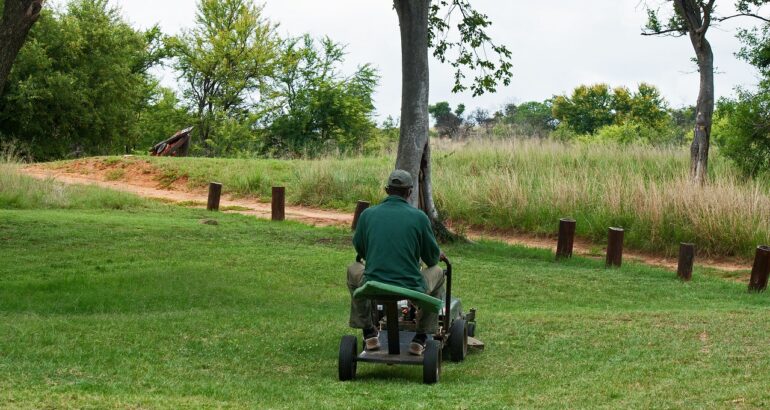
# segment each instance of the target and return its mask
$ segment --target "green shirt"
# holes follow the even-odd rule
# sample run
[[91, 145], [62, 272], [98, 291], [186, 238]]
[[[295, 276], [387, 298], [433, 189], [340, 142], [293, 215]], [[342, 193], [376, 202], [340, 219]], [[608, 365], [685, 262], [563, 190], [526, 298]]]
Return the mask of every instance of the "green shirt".
[[429, 266], [437, 265], [439, 261], [440, 251], [432, 230], [431, 222], [425, 213], [413, 207], [405, 200], [399, 196], [391, 195], [379, 205], [365, 210], [360, 216], [353, 239], [353, 243], [358, 255], [366, 261], [364, 273], [366, 280], [373, 280], [418, 291], [425, 292], [426, 287], [420, 270], [419, 259]]

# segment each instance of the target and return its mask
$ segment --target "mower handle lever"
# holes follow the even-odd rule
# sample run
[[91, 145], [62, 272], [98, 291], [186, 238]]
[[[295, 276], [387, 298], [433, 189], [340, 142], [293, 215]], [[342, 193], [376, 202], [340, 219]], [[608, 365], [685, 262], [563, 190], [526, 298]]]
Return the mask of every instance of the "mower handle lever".
[[447, 332], [452, 322], [452, 318], [450, 318], [451, 305], [452, 297], [452, 265], [450, 261], [442, 251], [440, 258], [441, 261], [445, 262], [446, 266], [446, 270], [444, 272], [446, 278], [445, 285], [444, 321], [443, 326]]

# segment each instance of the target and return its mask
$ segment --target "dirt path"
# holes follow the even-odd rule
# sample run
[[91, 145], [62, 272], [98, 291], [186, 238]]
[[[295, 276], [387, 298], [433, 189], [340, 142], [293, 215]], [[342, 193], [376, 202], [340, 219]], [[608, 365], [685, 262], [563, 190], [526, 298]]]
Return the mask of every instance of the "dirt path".
[[[134, 177], [136, 172], [124, 172], [122, 177], [118, 180], [109, 180], [108, 172], [101, 172], [95, 169], [88, 170], [82, 169], [75, 171], [71, 169], [50, 169], [40, 165], [33, 165], [22, 168], [22, 172], [30, 176], [41, 179], [51, 178], [69, 184], [89, 184], [120, 191], [132, 193], [143, 197], [159, 199], [168, 202], [184, 203], [192, 207], [205, 208], [207, 201], [207, 192], [203, 190], [191, 190], [185, 187], [187, 181], [178, 181], [166, 187], [151, 177]], [[286, 207], [286, 218], [315, 226], [350, 225], [352, 221], [352, 215], [348, 215], [337, 212], [296, 206]], [[259, 202], [256, 198], [234, 198], [223, 194], [219, 207], [225, 212], [234, 212], [269, 219], [271, 215], [271, 204]], [[139, 175], [150, 175], [139, 172]]]
[[[28, 165], [20, 170], [27, 175], [41, 179], [51, 178], [69, 184], [89, 184], [135, 194], [143, 197], [159, 199], [169, 202], [182, 203], [194, 207], [206, 208], [207, 192], [203, 189], [190, 189], [184, 177], [168, 184], [160, 182], [161, 178], [157, 169], [147, 162], [141, 161], [110, 163], [96, 159], [86, 159], [71, 162], [60, 168], [53, 168], [45, 164]], [[353, 214], [296, 206], [286, 206], [286, 219], [316, 226], [351, 226]], [[493, 233], [477, 230], [472, 230], [465, 233], [473, 240], [490, 240], [536, 248], [555, 249], [555, 239], [508, 233]], [[250, 215], [260, 218], [269, 219], [271, 214], [271, 204], [261, 202], [256, 198], [235, 198], [223, 195], [220, 206], [223, 211]], [[677, 260], [656, 255], [624, 250], [624, 258], [676, 271]], [[699, 259], [697, 265], [732, 272], [750, 269], [750, 265], [741, 261], [732, 260]], [[603, 250], [599, 245], [575, 239], [574, 253], [581, 256], [600, 257]]]

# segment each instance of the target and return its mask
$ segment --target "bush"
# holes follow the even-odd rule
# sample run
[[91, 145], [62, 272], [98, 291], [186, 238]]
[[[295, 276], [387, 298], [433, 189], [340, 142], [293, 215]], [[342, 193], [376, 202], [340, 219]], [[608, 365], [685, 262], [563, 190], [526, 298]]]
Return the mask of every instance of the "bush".
[[609, 142], [621, 144], [634, 144], [655, 145], [655, 146], [671, 144], [675, 142], [677, 133], [675, 129], [671, 126], [658, 128], [632, 122], [628, 122], [623, 124], [617, 124], [601, 127], [594, 136], [581, 137], [584, 141], [599, 142]]
[[770, 112], [770, 91], [765, 84], [758, 92], [754, 93], [739, 91], [738, 100], [723, 100], [719, 102], [716, 117], [712, 127], [712, 133], [723, 154], [731, 160], [744, 174], [752, 176], [770, 170]]
[[153, 84], [147, 71], [155, 58], [150, 52], [160, 34], [153, 30], [143, 32], [136, 30], [121, 18], [119, 10], [103, 0], [76, 0], [68, 3], [65, 11], [45, 11], [30, 33], [27, 42], [17, 57], [5, 91], [0, 101], [0, 133], [14, 136], [32, 147], [35, 158], [41, 160], [75, 155], [126, 152], [136, 132], [136, 118], [139, 111], [145, 106]]
[[[575, 139], [580, 135], [569, 127], [563, 124], [559, 124], [553, 132], [551, 133], [551, 137], [559, 141], [565, 142], [570, 141]], [[584, 135], [584, 137], [588, 137], [591, 135]]]

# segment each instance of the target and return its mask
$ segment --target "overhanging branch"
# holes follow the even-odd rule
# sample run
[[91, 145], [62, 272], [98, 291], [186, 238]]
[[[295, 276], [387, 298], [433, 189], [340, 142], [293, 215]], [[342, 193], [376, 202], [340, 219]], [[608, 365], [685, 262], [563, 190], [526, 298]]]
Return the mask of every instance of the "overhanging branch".
[[721, 22], [737, 17], [752, 17], [758, 19], [767, 23], [770, 23], [770, 19], [751, 13], [741, 13], [733, 15], [730, 16], [722, 17], [715, 19], [720, 22]]
[[642, 32], [641, 35], [645, 36], [668, 35], [678, 37], [682, 37], [685, 33], [686, 29], [682, 28], [673, 28], [659, 31], [649, 32]]

